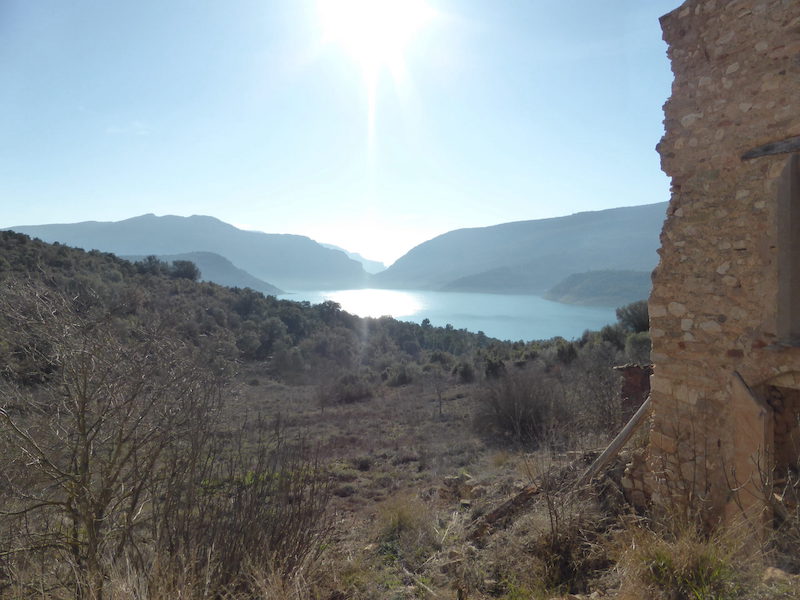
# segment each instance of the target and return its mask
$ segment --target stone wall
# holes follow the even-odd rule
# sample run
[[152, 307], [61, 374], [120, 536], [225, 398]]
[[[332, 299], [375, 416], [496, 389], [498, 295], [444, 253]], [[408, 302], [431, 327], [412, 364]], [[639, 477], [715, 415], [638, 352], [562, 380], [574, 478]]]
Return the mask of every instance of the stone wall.
[[665, 110], [665, 135], [658, 147], [663, 169], [672, 179], [672, 194], [662, 235], [659, 265], [653, 275], [653, 291], [649, 303], [654, 371], [650, 387], [655, 415], [649, 459], [657, 481], [656, 502], [673, 508], [702, 510], [709, 519], [762, 507], [762, 478], [772, 465], [773, 417], [765, 395], [778, 379], [791, 388], [800, 388], [800, 349], [779, 330], [779, 299], [789, 275], [780, 251], [788, 252], [786, 241], [779, 239], [779, 197], [786, 184], [790, 154], [784, 153], [743, 160], [744, 153], [761, 145], [800, 136], [800, 0], [689, 0], [661, 20], [675, 79]]

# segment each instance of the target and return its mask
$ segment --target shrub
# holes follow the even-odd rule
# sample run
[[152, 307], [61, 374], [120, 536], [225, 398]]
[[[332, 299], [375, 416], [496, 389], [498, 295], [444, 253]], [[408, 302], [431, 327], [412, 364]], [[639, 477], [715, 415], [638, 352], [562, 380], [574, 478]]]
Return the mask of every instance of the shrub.
[[184, 260], [175, 260], [169, 269], [169, 276], [175, 279], [187, 279], [193, 281], [197, 281], [201, 278], [201, 273], [198, 267], [192, 261]]
[[368, 471], [372, 468], [374, 461], [372, 457], [367, 455], [363, 455], [355, 458], [352, 461], [353, 466], [358, 470], [362, 472]]
[[650, 358], [651, 342], [649, 332], [644, 332], [632, 333], [627, 336], [625, 343], [625, 353], [627, 358], [632, 362], [645, 365], [650, 363]]
[[479, 404], [476, 415], [476, 425], [485, 432], [498, 433], [517, 443], [536, 446], [558, 435], [558, 430], [566, 427], [568, 416], [559, 393], [557, 382], [552, 378], [546, 376], [540, 367], [529, 367], [508, 372], [498, 379], [486, 385], [479, 399]]
[[486, 357], [484, 374], [487, 379], [499, 379], [506, 371], [505, 365], [502, 359], [493, 357]]
[[475, 381], [475, 371], [473, 366], [470, 362], [464, 361], [460, 361], [454, 369], [454, 373], [458, 378], [461, 383], [471, 383]]
[[412, 383], [419, 375], [419, 369], [414, 365], [407, 363], [401, 363], [403, 364], [393, 366], [385, 371], [382, 376], [389, 387], [400, 387]]
[[620, 350], [624, 349], [627, 334], [623, 327], [618, 324], [614, 325], [607, 325], [602, 328], [600, 332], [600, 336], [602, 341], [608, 342]]
[[571, 364], [578, 356], [577, 350], [574, 343], [567, 342], [563, 342], [558, 345], [556, 354], [558, 361], [565, 365]]
[[649, 323], [648, 304], [646, 300], [640, 300], [616, 309], [616, 314], [619, 324], [626, 330], [635, 333], [645, 332], [649, 330]]
[[333, 402], [339, 404], [348, 404], [369, 399], [373, 397], [373, 391], [371, 385], [365, 376], [352, 373], [341, 376], [334, 384], [330, 392], [330, 397]]

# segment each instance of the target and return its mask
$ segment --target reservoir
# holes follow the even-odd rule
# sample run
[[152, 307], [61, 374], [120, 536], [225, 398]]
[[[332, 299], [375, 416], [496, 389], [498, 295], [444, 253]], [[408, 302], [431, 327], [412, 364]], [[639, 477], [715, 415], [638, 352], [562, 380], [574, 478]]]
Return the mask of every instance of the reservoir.
[[354, 289], [350, 290], [306, 291], [281, 295], [282, 299], [311, 302], [315, 304], [330, 300], [339, 303], [344, 311], [363, 317], [389, 316], [402, 320], [420, 323], [427, 318], [432, 325], [442, 327], [450, 323], [455, 329], [466, 329], [473, 332], [483, 331], [488, 336], [511, 341], [545, 339], [560, 336], [569, 339], [577, 338], [587, 329], [596, 330], [616, 321], [615, 308], [580, 306], [549, 301], [537, 296], [450, 292], [373, 289]]

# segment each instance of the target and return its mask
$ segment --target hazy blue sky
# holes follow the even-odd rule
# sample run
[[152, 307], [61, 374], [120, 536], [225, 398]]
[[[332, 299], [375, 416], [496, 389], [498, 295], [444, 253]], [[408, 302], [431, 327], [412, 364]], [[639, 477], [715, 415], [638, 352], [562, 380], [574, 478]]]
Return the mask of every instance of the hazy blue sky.
[[[426, 0], [429, 8], [395, 45], [393, 68], [378, 59], [373, 133], [370, 137], [367, 57], [387, 57], [369, 46], [394, 39], [392, 31], [336, 30], [317, 0], [0, 0], [0, 226], [93, 220], [117, 220], [143, 214], [211, 215], [245, 228], [304, 235], [390, 262], [421, 241], [452, 229], [668, 200], [668, 185], [654, 148], [662, 133], [662, 105], [668, 95], [671, 77], [657, 18], [681, 4], [677, 0]], [[346, 0], [338, 15], [359, 23], [358, 0]], [[393, 22], [404, 20], [401, 3]], [[356, 48], [341, 37], [363, 41]]]

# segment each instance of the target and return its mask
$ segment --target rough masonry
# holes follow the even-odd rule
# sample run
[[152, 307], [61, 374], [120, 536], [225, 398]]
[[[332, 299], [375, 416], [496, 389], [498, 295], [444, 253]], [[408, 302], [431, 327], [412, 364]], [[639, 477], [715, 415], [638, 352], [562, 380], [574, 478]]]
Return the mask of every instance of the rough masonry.
[[710, 521], [744, 515], [757, 521], [767, 515], [774, 488], [796, 473], [800, 448], [800, 153], [796, 138], [800, 135], [800, 0], [690, 0], [660, 19], [674, 75], [672, 94], [665, 106], [665, 135], [658, 146], [663, 169], [672, 179], [672, 194], [661, 238], [660, 263], [653, 275], [653, 289], [649, 304], [654, 370], [650, 385], [654, 414], [649, 460], [655, 502], [670, 509], [699, 511]]

